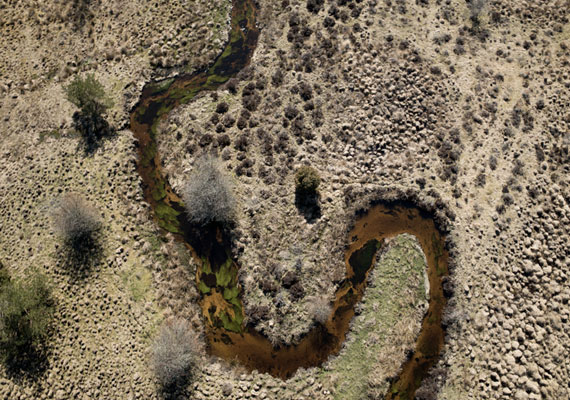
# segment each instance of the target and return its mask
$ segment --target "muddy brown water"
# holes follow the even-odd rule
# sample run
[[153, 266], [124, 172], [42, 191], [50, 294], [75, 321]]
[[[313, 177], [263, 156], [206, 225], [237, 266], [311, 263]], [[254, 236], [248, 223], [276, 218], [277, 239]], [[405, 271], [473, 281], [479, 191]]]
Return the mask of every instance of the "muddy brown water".
[[257, 11], [253, 0], [234, 0], [232, 12], [232, 28], [228, 45], [210, 68], [191, 75], [182, 75], [175, 79], [152, 83], [145, 86], [140, 101], [131, 113], [131, 129], [138, 140], [138, 171], [141, 176], [146, 200], [152, 207], [155, 219], [162, 228], [172, 233], [189, 247], [200, 266], [196, 274], [197, 284], [203, 294], [201, 306], [206, 324], [206, 334], [210, 353], [231, 361], [237, 360], [246, 367], [284, 378], [292, 376], [298, 368], [318, 366], [340, 350], [353, 316], [355, 306], [361, 299], [365, 289], [367, 275], [373, 264], [378, 250], [384, 240], [402, 233], [410, 233], [418, 238], [427, 260], [430, 289], [429, 305], [414, 352], [392, 384], [386, 399], [411, 398], [429, 368], [436, 360], [443, 345], [444, 332], [441, 326], [442, 313], [446, 303], [442, 289], [441, 278], [447, 274], [447, 254], [443, 246], [444, 241], [432, 219], [411, 204], [397, 203], [375, 205], [357, 221], [349, 236], [349, 244], [345, 254], [347, 273], [336, 293], [331, 315], [326, 323], [315, 325], [297, 345], [274, 347], [267, 338], [242, 322], [241, 289], [237, 280], [238, 266], [231, 256], [231, 241], [218, 226], [198, 227], [191, 225], [185, 216], [182, 202], [169, 185], [162, 173], [156, 139], [158, 123], [177, 105], [189, 102], [201, 92], [215, 89], [248, 65], [256, 45], [259, 31], [255, 23]]

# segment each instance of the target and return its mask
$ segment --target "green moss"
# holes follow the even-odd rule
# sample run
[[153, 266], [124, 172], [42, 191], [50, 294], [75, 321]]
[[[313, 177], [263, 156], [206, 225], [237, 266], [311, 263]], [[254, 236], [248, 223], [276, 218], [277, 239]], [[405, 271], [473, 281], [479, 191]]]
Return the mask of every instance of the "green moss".
[[151, 91], [151, 95], [156, 95], [160, 93], [164, 92], [169, 89], [172, 84], [175, 80], [175, 78], [171, 78], [163, 81], [154, 83], [149, 85]]

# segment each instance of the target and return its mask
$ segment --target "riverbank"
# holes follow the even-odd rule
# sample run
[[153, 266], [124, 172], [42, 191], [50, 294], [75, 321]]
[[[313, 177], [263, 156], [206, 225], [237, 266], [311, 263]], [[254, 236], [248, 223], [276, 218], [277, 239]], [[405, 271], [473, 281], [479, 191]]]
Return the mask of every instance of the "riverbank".
[[[505, 1], [485, 5], [475, 30], [465, 1], [453, 0], [449, 3], [402, 2], [326, 4], [308, 11], [306, 1], [260, 2], [262, 34], [252, 63], [236, 84], [177, 110], [161, 128], [159, 151], [165, 156], [163, 167], [175, 189], [180, 188], [200, 151], [216, 151], [236, 180], [240, 211], [240, 263], [247, 268], [243, 281], [246, 315], [259, 315], [255, 327], [278, 343], [296, 342], [313, 323], [309, 298], [331, 296], [344, 271], [343, 254], [347, 234], [360, 200], [413, 196], [432, 211], [448, 227], [454, 255], [452, 312], [444, 318], [448, 333], [444, 356], [416, 396], [426, 399], [567, 398], [568, 371], [561, 369], [570, 351], [567, 279], [569, 208], [568, 155], [568, 86], [569, 30], [565, 0], [544, 3]], [[69, 129], [73, 109], [63, 98], [62, 86], [72, 77], [50, 78], [50, 67], [66, 57], [82, 59], [77, 42], [91, 43], [69, 29], [54, 37], [39, 38], [26, 2], [17, 13], [3, 8], [3, 37], [10, 38], [3, 47], [0, 156], [5, 167], [0, 175], [1, 215], [0, 260], [14, 274], [22, 277], [31, 266], [41, 267], [54, 281], [59, 305], [47, 370], [33, 381], [0, 371], [0, 398], [66, 398], [82, 394], [92, 398], [159, 398], [149, 368], [147, 350], [159, 322], [173, 315], [188, 318], [199, 332], [202, 325], [192, 270], [196, 267], [176, 242], [156, 231], [134, 165], [136, 150], [131, 134], [123, 130], [92, 158], [83, 158]], [[288, 382], [205, 357], [186, 395], [192, 398], [334, 398], [336, 386], [318, 380], [320, 369], [300, 370]], [[103, 234], [104, 254], [87, 280], [74, 281], [60, 260], [45, 208], [61, 191], [79, 191], [100, 210], [106, 227]], [[97, 55], [97, 63], [78, 63], [70, 73], [93, 69], [116, 101], [110, 120], [121, 127], [151, 73], [137, 77], [137, 69], [151, 65], [144, 54], [121, 54], [118, 61]], [[299, 165], [312, 164], [322, 176], [320, 215], [303, 215], [295, 206], [293, 172]], [[303, 298], [294, 300], [271, 271], [294, 272], [299, 263]], [[41, 50], [48, 62], [37, 62], [45, 83], [34, 85], [34, 42], [54, 51]], [[132, 24], [134, 31], [156, 18], [146, 3], [119, 18], [135, 19], [138, 10], [148, 18]], [[106, 45], [104, 35], [122, 31], [114, 21], [94, 40], [102, 50]], [[219, 102], [227, 102], [229, 111], [214, 117]], [[145, 39], [161, 36], [146, 27]], [[204, 26], [215, 17], [203, 10]], [[100, 16], [111, 13], [104, 1]], [[32, 43], [21, 51], [18, 43]]]

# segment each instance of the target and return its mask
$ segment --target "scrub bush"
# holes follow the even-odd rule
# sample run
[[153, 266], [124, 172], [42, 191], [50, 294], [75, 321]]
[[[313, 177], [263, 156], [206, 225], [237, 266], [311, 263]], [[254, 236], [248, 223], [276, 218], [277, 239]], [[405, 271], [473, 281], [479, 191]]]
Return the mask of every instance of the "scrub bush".
[[203, 156], [197, 160], [193, 171], [183, 191], [183, 197], [186, 211], [191, 222], [201, 225], [205, 225], [212, 222], [216, 222], [226, 225], [232, 223], [235, 217], [235, 199], [233, 193], [233, 186], [229, 177], [224, 173], [221, 170], [216, 159], [210, 156]]
[[113, 129], [105, 119], [103, 115], [113, 104], [109, 97], [105, 93], [104, 88], [100, 82], [96, 80], [93, 74], [88, 74], [84, 79], [77, 77], [65, 88], [66, 96], [68, 100], [81, 110], [74, 113], [73, 118], [74, 127], [82, 136], [87, 153], [92, 152], [99, 146], [101, 140], [105, 137], [113, 134]]
[[167, 388], [184, 383], [191, 374], [191, 368], [196, 365], [198, 359], [199, 343], [188, 322], [184, 320], [175, 320], [174, 322], [163, 325], [152, 347], [152, 361], [154, 372], [160, 383], [163, 387]]
[[0, 354], [5, 361], [14, 362], [32, 353], [38, 345], [40, 345], [47, 336], [50, 321], [53, 314], [53, 302], [51, 296], [51, 289], [43, 275], [35, 273], [24, 281], [11, 280], [6, 272], [0, 267], [0, 316]]
[[318, 172], [314, 168], [307, 166], [303, 166], [297, 170], [295, 177], [295, 186], [297, 194], [304, 194], [308, 195], [317, 193], [318, 187], [320, 183], [320, 178]]

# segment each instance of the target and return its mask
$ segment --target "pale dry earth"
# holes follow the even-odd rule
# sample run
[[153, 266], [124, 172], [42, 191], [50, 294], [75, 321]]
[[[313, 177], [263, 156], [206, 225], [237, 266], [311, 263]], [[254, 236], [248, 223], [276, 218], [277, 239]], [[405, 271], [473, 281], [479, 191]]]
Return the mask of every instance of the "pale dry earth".
[[[462, 1], [396, 1], [326, 2], [317, 14], [308, 11], [305, 1], [261, 2], [261, 37], [250, 68], [241, 74], [235, 95], [226, 88], [176, 110], [164, 125], [159, 146], [171, 184], [179, 191], [199, 153], [215, 151], [236, 182], [240, 214], [238, 229], [245, 311], [259, 330], [276, 342], [294, 342], [313, 325], [308, 299], [331, 296], [344, 273], [343, 252], [355, 208], [388, 190], [410, 194], [432, 209], [448, 229], [453, 257], [453, 286], [445, 353], [417, 397], [428, 399], [561, 399], [569, 397], [570, 311], [569, 259], [570, 33], [568, 1], [489, 1], [482, 10], [479, 28], [473, 31], [467, 4]], [[69, 6], [28, 2], [0, 6], [2, 19], [0, 137], [3, 171], [0, 175], [0, 260], [18, 277], [32, 267], [40, 267], [55, 282], [58, 307], [47, 371], [37, 380], [18, 380], [0, 369], [0, 398], [151, 398], [159, 396], [148, 363], [148, 349], [160, 320], [175, 315], [190, 319], [198, 331], [202, 328], [188, 255], [174, 243], [164, 243], [145, 205], [134, 165], [135, 149], [131, 134], [121, 131], [91, 158], [84, 158], [70, 129], [73, 107], [63, 97], [62, 85], [79, 71], [94, 71], [116, 101], [109, 120], [119, 127], [126, 122], [127, 112], [156, 65], [201, 65], [218, 53], [225, 35], [209, 35], [216, 7], [190, 8], [182, 12], [160, 12], [171, 3], [101, 2], [90, 8], [92, 21], [77, 29], [70, 21]], [[318, 378], [320, 369], [304, 370], [286, 382], [206, 357], [186, 397], [199, 399], [236, 398], [335, 398], [334, 388]], [[105, 222], [101, 240], [104, 254], [88, 276], [77, 279], [61, 261], [47, 214], [50, 203], [63, 191], [82, 192], [99, 211]], [[295, 206], [293, 177], [296, 167], [308, 163], [321, 172], [321, 217], [305, 217]], [[203, 31], [203, 36], [182, 45], [182, 24], [188, 32]], [[296, 286], [282, 287], [283, 276], [295, 272]], [[229, 111], [212, 119], [221, 100], [228, 103]], [[44, 134], [59, 130], [63, 139]], [[228, 16], [218, 22], [223, 33]]]

